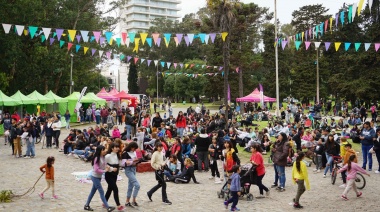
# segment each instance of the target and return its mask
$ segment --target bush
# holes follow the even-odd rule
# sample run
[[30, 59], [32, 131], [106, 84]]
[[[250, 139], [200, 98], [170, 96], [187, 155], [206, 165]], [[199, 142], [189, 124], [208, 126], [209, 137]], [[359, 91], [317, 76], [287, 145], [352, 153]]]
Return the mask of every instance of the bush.
[[10, 190], [2, 190], [0, 193], [0, 202], [5, 202], [7, 203], [12, 201], [11, 199], [13, 195], [13, 192]]

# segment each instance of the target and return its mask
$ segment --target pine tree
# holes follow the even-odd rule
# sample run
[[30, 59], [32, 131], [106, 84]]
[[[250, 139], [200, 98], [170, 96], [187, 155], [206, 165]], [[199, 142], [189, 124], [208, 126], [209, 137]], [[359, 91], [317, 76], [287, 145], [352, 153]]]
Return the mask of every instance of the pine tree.
[[128, 93], [130, 93], [134, 94], [139, 93], [138, 78], [138, 71], [136, 65], [133, 63], [131, 63], [129, 68], [128, 81]]

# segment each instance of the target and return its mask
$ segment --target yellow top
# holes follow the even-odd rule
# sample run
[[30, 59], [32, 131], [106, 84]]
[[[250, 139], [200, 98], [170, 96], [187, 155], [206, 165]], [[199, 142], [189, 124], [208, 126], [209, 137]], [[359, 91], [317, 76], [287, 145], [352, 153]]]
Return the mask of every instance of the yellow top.
[[296, 162], [293, 163], [292, 174], [292, 180], [294, 184], [296, 183], [296, 179], [303, 180], [305, 181], [307, 191], [308, 190], [310, 190], [309, 180], [308, 177], [308, 173], [306, 165], [302, 160], [300, 163], [300, 168], [301, 172], [299, 173], [296, 167]]
[[344, 157], [346, 153], [345, 146], [347, 144], [348, 144], [347, 140], [346, 142], [341, 142], [340, 145], [340, 156], [343, 157]]

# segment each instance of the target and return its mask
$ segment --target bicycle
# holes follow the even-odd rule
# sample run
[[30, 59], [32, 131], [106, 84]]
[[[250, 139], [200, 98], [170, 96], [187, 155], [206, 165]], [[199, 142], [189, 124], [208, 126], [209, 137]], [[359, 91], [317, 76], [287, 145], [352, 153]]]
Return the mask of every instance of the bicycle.
[[[338, 170], [342, 167], [339, 165], [342, 161], [342, 157], [338, 156], [333, 156], [334, 162], [331, 177], [331, 182], [333, 185], [335, 184], [338, 172]], [[366, 180], [362, 174], [361, 173], [357, 173], [355, 181], [356, 183], [356, 187], [359, 189], [363, 189], [366, 185]]]

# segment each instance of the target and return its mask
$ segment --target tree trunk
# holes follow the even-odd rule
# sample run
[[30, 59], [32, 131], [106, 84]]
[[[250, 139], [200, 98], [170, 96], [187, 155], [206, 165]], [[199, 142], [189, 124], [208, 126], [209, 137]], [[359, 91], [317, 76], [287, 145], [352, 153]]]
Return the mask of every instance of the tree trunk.
[[[225, 117], [227, 121], [228, 119], [229, 110], [230, 108], [228, 106], [228, 98], [227, 100], [228, 94], [228, 78], [229, 74], [230, 56], [230, 41], [229, 36], [227, 36], [225, 41], [223, 44], [223, 49], [224, 67], [224, 103], [226, 108], [225, 111]], [[227, 123], [225, 127], [227, 129], [228, 127]]]
[[[243, 69], [239, 68], [239, 97], [243, 97], [243, 77], [242, 70]], [[243, 102], [238, 103], [240, 104], [240, 111], [244, 108], [243, 103]]]

